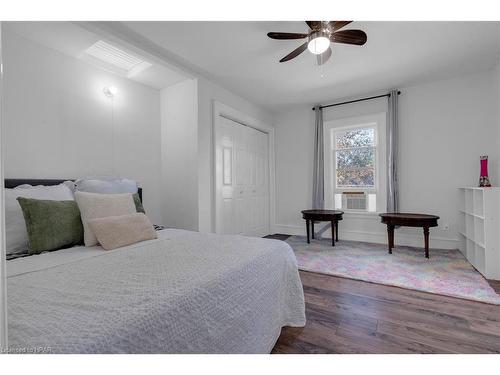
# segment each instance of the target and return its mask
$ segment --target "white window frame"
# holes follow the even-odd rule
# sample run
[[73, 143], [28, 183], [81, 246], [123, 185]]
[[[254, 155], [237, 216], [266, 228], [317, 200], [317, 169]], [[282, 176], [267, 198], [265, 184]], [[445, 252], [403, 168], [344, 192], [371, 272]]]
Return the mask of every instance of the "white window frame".
[[[386, 201], [386, 179], [382, 177], [386, 175], [386, 120], [387, 114], [385, 112], [364, 116], [352, 117], [333, 120], [324, 122], [324, 153], [325, 169], [324, 173], [325, 177], [325, 207], [331, 209], [335, 208], [334, 195], [338, 193], [352, 191], [362, 191], [376, 194], [376, 208], [375, 212], [370, 212], [363, 210], [346, 210], [344, 207], [342, 210], [347, 212], [364, 213], [373, 215], [379, 212], [385, 211]], [[355, 187], [337, 187], [336, 182], [336, 161], [335, 134], [339, 132], [357, 128], [375, 128], [375, 164], [374, 187], [365, 187], [361, 188]]]
[[372, 187], [368, 186], [364, 187], [348, 186], [339, 187], [337, 183], [336, 174], [335, 172], [334, 177], [334, 191], [357, 191], [376, 192], [377, 187], [378, 169], [378, 127], [376, 123], [368, 123], [364, 124], [356, 125], [341, 128], [337, 128], [331, 129], [330, 134], [331, 138], [332, 158], [334, 158], [333, 165], [336, 171], [337, 161], [337, 151], [342, 150], [349, 150], [347, 149], [336, 149], [336, 135], [339, 133], [343, 133], [350, 130], [357, 129], [374, 129], [374, 146], [354, 147], [350, 149], [367, 148], [373, 148], [375, 152], [374, 179], [374, 184]]

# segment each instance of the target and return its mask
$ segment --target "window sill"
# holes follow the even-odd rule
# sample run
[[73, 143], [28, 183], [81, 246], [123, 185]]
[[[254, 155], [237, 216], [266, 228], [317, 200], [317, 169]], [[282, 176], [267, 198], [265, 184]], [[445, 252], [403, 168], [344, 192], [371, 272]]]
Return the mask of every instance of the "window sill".
[[353, 218], [359, 217], [368, 218], [378, 218], [379, 214], [379, 212], [359, 212], [346, 210], [342, 210], [344, 211], [344, 215], [343, 216], [348, 218], [352, 217]]

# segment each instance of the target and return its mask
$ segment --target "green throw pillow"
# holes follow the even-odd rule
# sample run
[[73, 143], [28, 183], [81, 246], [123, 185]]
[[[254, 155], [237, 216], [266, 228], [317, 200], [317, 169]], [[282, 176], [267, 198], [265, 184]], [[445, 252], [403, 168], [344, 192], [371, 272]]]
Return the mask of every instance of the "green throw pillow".
[[22, 209], [25, 220], [28, 236], [29, 246], [28, 250], [29, 254], [37, 254], [46, 251], [55, 250], [76, 245], [81, 245], [83, 242], [83, 227], [80, 212], [76, 201], [65, 201], [41, 200], [18, 197], [17, 199]]
[[145, 215], [145, 211], [138, 193], [134, 193], [133, 196], [134, 203], [136, 207], [136, 211], [140, 213], [144, 213]]

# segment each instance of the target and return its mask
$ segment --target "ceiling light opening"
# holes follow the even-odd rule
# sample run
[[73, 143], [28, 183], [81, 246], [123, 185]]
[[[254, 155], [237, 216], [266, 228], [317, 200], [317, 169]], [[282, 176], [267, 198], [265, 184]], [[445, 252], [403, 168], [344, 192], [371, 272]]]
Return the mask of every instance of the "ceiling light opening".
[[85, 54], [89, 56], [93, 59], [95, 59], [113, 68], [129, 78], [152, 66], [153, 65], [139, 56], [132, 54], [101, 40], [95, 43], [87, 49], [85, 50]]

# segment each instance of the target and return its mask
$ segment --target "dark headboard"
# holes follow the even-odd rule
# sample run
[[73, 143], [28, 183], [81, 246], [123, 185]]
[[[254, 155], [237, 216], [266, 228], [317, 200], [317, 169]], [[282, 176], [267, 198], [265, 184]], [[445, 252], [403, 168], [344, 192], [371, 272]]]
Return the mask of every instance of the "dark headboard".
[[[14, 188], [20, 185], [27, 184], [35, 186], [38, 185], [42, 185], [51, 186], [60, 184], [66, 181], [76, 181], [72, 179], [10, 179], [8, 178], [4, 180], [4, 188]], [[142, 188], [138, 187], [138, 194], [142, 202]]]

